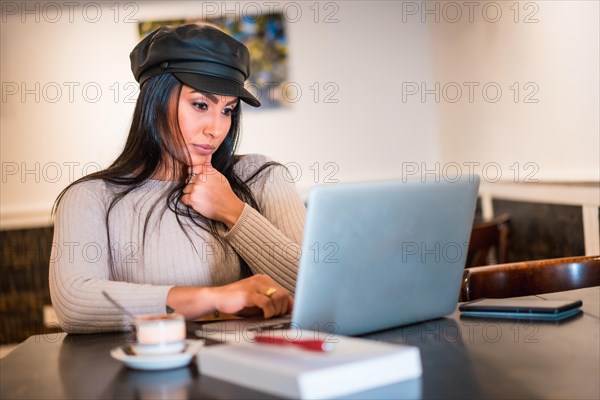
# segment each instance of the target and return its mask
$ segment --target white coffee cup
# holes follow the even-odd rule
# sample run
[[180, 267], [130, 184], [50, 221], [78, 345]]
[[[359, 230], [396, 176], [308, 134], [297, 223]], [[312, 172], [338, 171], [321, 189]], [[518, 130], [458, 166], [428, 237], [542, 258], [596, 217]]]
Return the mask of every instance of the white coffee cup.
[[179, 314], [160, 314], [158, 315], [145, 315], [137, 317], [134, 322], [136, 327], [136, 335], [137, 343], [131, 346], [134, 352], [139, 355], [150, 355], [174, 353], [180, 352], [185, 348], [186, 330], [184, 317]]

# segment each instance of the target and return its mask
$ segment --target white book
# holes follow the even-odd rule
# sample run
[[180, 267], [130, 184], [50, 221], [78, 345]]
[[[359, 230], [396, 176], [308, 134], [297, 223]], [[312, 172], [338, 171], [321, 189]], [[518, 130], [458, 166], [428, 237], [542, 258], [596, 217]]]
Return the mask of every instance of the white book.
[[252, 338], [202, 348], [198, 354], [198, 365], [200, 373], [209, 376], [260, 391], [291, 398], [330, 398], [349, 394], [420, 377], [422, 373], [422, 369], [419, 349], [411, 346], [392, 344], [364, 339], [323, 334], [311, 331], [290, 330], [269, 332], [270, 335], [282, 336], [292, 340], [305, 339], [313, 339], [316, 334], [333, 346], [329, 352], [308, 351], [294, 346], [283, 346], [270, 344], [254, 343]]

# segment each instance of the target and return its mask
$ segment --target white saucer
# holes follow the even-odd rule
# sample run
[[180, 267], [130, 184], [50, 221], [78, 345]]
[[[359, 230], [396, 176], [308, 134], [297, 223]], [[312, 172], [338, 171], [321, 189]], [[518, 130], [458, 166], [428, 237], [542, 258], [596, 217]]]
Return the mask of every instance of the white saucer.
[[180, 341], [171, 343], [149, 344], [133, 344], [130, 346], [136, 355], [145, 355], [149, 356], [151, 355], [170, 354], [179, 353], [184, 351], [188, 345], [184, 339]]
[[125, 364], [129, 368], [141, 370], [162, 370], [182, 367], [188, 365], [204, 343], [202, 340], [186, 340], [187, 346], [183, 352], [169, 354], [151, 355], [129, 355], [125, 353], [122, 347], [113, 348], [110, 353], [113, 358]]

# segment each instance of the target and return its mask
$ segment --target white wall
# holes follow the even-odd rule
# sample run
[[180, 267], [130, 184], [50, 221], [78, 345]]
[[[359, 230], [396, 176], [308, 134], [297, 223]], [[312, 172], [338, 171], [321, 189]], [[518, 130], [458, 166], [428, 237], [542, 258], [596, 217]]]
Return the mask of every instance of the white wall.
[[[117, 155], [124, 141], [133, 107], [124, 97], [132, 92], [128, 55], [137, 42], [137, 23], [123, 21], [131, 13], [134, 20], [201, 17], [209, 12], [243, 9], [247, 2], [122, 2], [116, 22], [113, 1], [105, 4], [98, 19], [95, 7], [83, 1], [74, 10], [60, 1], [62, 16], [40, 2], [26, 5], [17, 1], [8, 8], [3, 6], [1, 33], [2, 108], [1, 127], [2, 187], [0, 223], [6, 228], [47, 223], [50, 208], [55, 197], [69, 182], [83, 175], [85, 165], [91, 173], [97, 164], [104, 167]], [[300, 169], [298, 187], [303, 192], [316, 183], [324, 183], [326, 177], [343, 181], [399, 177], [401, 161], [407, 159], [434, 161], [440, 157], [435, 118], [435, 104], [402, 104], [398, 101], [399, 79], [405, 75], [418, 80], [433, 80], [427, 26], [419, 21], [400, 24], [401, 4], [392, 2], [321, 2], [317, 19], [313, 2], [277, 2], [288, 19], [290, 81], [302, 89], [302, 96], [287, 108], [244, 113], [242, 152], [258, 152]], [[325, 96], [333, 87], [340, 89], [333, 97], [338, 103], [324, 103]], [[253, 2], [267, 9], [274, 2]], [[314, 85], [315, 81], [321, 89], [315, 102]], [[22, 95], [21, 84], [35, 93]], [[62, 88], [62, 97], [56, 99], [56, 87]], [[36, 14], [28, 14], [25, 10], [35, 10], [35, 4], [39, 7]], [[69, 100], [69, 86], [74, 87], [73, 98]], [[94, 103], [98, 86], [103, 92]], [[338, 22], [324, 23], [326, 16]], [[335, 84], [326, 90], [326, 83]]]
[[[242, 152], [262, 152], [281, 162], [300, 167], [299, 189], [304, 193], [314, 183], [322, 183], [329, 172], [340, 181], [395, 178], [417, 166], [416, 175], [458, 164], [464, 170], [474, 163], [493, 167], [482, 172], [488, 183], [496, 178], [497, 165], [504, 180], [523, 182], [526, 177], [543, 181], [600, 181], [598, 1], [370, 2], [366, 1], [320, 2], [317, 23], [313, 2], [258, 2], [265, 10], [275, 3], [288, 19], [290, 80], [302, 89], [302, 97], [287, 108], [245, 113]], [[239, 9], [242, 14], [248, 2], [120, 2], [115, 22], [115, 2], [106, 2], [98, 19], [93, 3], [81, 2], [71, 11], [67, 2], [3, 2], [0, 30], [0, 65], [2, 88], [0, 127], [2, 167], [0, 225], [4, 228], [47, 224], [51, 203], [63, 187], [97, 165], [104, 167], [117, 155], [125, 137], [134, 105], [123, 98], [135, 91], [127, 56], [138, 40], [136, 20], [192, 17]], [[324, 103], [325, 83], [333, 83], [339, 90], [334, 97], [339, 103]], [[440, 86], [438, 102], [434, 93], [422, 96], [421, 88], [434, 89], [437, 81]], [[493, 87], [501, 87], [502, 95], [497, 102], [488, 101], [494, 96]], [[475, 88], [473, 102], [469, 102], [467, 81]], [[313, 99], [315, 81], [321, 89], [317, 102]], [[525, 96], [537, 88], [531, 99], [538, 103], [525, 103]], [[492, 85], [485, 99], [481, 91], [485, 84]], [[519, 98], [514, 102], [514, 82], [518, 82]], [[462, 88], [462, 97], [456, 101], [455, 85]], [[61, 16], [46, 4], [59, 4]], [[63, 90], [60, 99], [56, 99], [56, 86]], [[327, 15], [338, 22], [323, 23]], [[93, 102], [98, 86], [103, 93]], [[74, 87], [73, 98], [69, 99], [69, 85]], [[463, 13], [457, 20], [456, 7]], [[420, 92], [411, 94], [416, 85]]]
[[[449, 23], [454, 17], [447, 8], [447, 18], [439, 23], [430, 23], [434, 73], [435, 79], [442, 87], [450, 82], [458, 82], [463, 89], [463, 97], [454, 104], [455, 93], [449, 85], [447, 96], [441, 96], [438, 109], [440, 146], [445, 162], [488, 164], [487, 182], [494, 181], [500, 165], [503, 180], [516, 182], [549, 181], [600, 181], [599, 56], [599, 1], [542, 1], [517, 3], [519, 13], [513, 1], [502, 2], [480, 2], [471, 24], [467, 14], [457, 23]], [[471, 104], [464, 81], [477, 83]], [[500, 5], [501, 17], [496, 23], [495, 18], [495, 5]], [[501, 88], [503, 94], [496, 99], [494, 86]], [[489, 83], [487, 100], [482, 93], [482, 88]], [[433, 96], [428, 96], [427, 101], [434, 102]]]

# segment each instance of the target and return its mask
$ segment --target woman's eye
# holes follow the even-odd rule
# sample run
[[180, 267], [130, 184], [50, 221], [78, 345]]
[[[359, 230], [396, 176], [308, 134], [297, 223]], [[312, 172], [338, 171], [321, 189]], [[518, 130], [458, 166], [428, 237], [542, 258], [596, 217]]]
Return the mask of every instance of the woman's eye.
[[194, 108], [201, 110], [206, 110], [208, 109], [208, 105], [206, 103], [202, 102], [194, 102], [193, 105]]
[[233, 112], [233, 108], [226, 108], [221, 112], [226, 116], [231, 116]]

